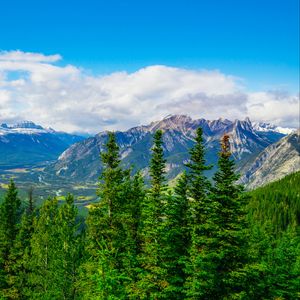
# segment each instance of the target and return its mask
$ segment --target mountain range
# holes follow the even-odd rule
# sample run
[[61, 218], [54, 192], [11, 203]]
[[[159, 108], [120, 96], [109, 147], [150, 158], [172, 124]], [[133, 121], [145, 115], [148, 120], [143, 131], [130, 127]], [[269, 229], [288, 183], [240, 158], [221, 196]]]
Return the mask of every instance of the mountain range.
[[[221, 137], [225, 134], [229, 134], [232, 155], [236, 162], [237, 168], [242, 176], [239, 181], [251, 188], [282, 177], [287, 174], [300, 169], [298, 133], [289, 128], [277, 127], [268, 123], [252, 123], [249, 118], [233, 121], [221, 118], [217, 120], [193, 119], [184, 115], [171, 115], [161, 120], [145, 125], [135, 127], [128, 130], [115, 132], [117, 141], [120, 147], [120, 153], [123, 166], [134, 170], [141, 170], [147, 181], [148, 175], [148, 167], [151, 155], [152, 137], [155, 131], [159, 129], [163, 131], [164, 151], [167, 162], [166, 168], [168, 180], [173, 179], [185, 169], [185, 164], [189, 158], [189, 150], [194, 144], [195, 131], [198, 127], [202, 128], [205, 142], [207, 164], [214, 166], [211, 170], [206, 173], [210, 178], [216, 169]], [[66, 182], [89, 183], [96, 182], [102, 168], [99, 154], [104, 150], [108, 135], [107, 131], [101, 132], [92, 137], [85, 138], [81, 136], [56, 131], [50, 128], [46, 129], [29, 121], [25, 121], [11, 126], [4, 124], [0, 125], [0, 169], [8, 168], [46, 166], [37, 174], [35, 169], [30, 171], [30, 178], [34, 178], [40, 182]]]
[[[206, 175], [211, 176], [216, 169], [219, 149], [219, 143], [222, 136], [226, 133], [230, 136], [232, 154], [236, 162], [239, 171], [245, 172], [246, 168], [250, 168], [252, 163], [263, 150], [285, 137], [289, 129], [278, 128], [269, 124], [263, 123], [252, 124], [249, 119], [232, 121], [225, 119], [212, 120], [198, 119], [194, 120], [188, 116], [182, 115], [174, 115], [166, 117], [162, 120], [147, 125], [134, 127], [126, 131], [116, 131], [116, 138], [120, 148], [122, 163], [125, 167], [132, 167], [134, 171], [140, 169], [147, 179], [148, 173], [148, 168], [151, 152], [152, 140], [152, 136], [155, 131], [159, 129], [163, 131], [164, 151], [167, 162], [167, 179], [173, 179], [185, 168], [184, 164], [189, 160], [189, 149], [193, 146], [196, 127], [202, 127], [205, 141], [207, 163], [213, 165], [212, 170]], [[108, 132], [100, 132], [100, 133], [75, 144], [62, 153], [54, 164], [49, 165], [46, 169], [47, 173], [58, 177], [71, 179], [75, 181], [96, 181], [101, 171], [101, 165], [99, 157], [99, 153], [103, 151], [108, 136]]]
[[0, 168], [8, 168], [30, 166], [41, 164], [57, 159], [59, 155], [71, 145], [84, 139], [83, 137], [63, 132], [58, 132], [50, 128], [46, 129], [30, 121], [26, 121], [12, 125], [4, 123], [0, 125]]

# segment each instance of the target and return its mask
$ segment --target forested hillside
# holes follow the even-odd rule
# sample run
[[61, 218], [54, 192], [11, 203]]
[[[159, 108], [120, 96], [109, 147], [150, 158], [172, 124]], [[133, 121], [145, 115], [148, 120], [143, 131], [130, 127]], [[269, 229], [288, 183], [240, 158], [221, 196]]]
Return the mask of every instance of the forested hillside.
[[56, 198], [49, 198], [39, 208], [35, 204], [33, 191], [29, 191], [28, 199], [19, 199], [17, 187], [11, 182], [0, 207], [0, 299], [196, 299], [299, 299], [300, 270], [299, 203], [299, 172], [247, 194], [241, 185], [237, 185], [238, 176], [235, 172], [235, 165], [231, 155], [228, 135], [223, 136], [220, 146], [217, 170], [214, 174], [212, 183], [207, 177], [207, 173], [213, 166], [206, 164], [203, 132], [199, 127], [186, 164], [187, 171], [180, 176], [174, 188], [168, 187], [166, 177], [166, 163], [164, 152], [162, 131], [156, 131], [153, 136], [149, 169], [150, 187], [145, 186], [141, 172], [131, 175], [131, 171], [122, 167], [119, 147], [114, 134], [110, 133], [101, 155], [103, 167], [97, 193], [99, 201], [89, 206], [89, 213], [86, 219], [80, 218], [72, 195], [67, 195], [60, 204]]
[[251, 199], [249, 206], [249, 215], [253, 223], [258, 223], [261, 225], [271, 224], [275, 233], [279, 233], [291, 226], [295, 228], [300, 225], [300, 171], [287, 176], [282, 179], [255, 190], [250, 193]]

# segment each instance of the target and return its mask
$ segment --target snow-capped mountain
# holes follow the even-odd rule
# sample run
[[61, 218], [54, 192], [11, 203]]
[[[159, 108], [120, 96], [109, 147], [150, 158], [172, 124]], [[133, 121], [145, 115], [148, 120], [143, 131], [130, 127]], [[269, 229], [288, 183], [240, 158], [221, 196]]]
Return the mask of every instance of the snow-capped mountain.
[[30, 134], [43, 133], [47, 133], [48, 131], [41, 126], [34, 123], [30, 121], [24, 121], [16, 124], [10, 125], [3, 123], [0, 126], [0, 135], [4, 135], [16, 133], [23, 134]]
[[263, 122], [259, 122], [257, 123], [253, 123], [253, 128], [255, 131], [262, 132], [276, 132], [284, 134], [289, 134], [295, 131], [296, 129], [297, 128], [293, 128], [283, 127], [277, 126], [269, 123]]
[[10, 167], [30, 165], [56, 159], [60, 154], [72, 144], [82, 140], [83, 137], [78, 136], [62, 132], [57, 132], [52, 129], [46, 129], [30, 121], [23, 121], [23, 122], [11, 125], [3, 123], [0, 126], [0, 167]]

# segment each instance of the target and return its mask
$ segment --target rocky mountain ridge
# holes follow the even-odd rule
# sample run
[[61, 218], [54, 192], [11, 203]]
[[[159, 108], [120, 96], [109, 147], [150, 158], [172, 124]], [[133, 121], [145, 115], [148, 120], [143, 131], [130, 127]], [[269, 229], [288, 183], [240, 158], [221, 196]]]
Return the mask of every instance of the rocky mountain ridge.
[[[167, 161], [167, 175], [169, 179], [173, 178], [184, 169], [184, 162], [188, 161], [190, 147], [194, 144], [195, 128], [202, 127], [207, 151], [206, 157], [208, 162], [216, 165], [220, 139], [226, 133], [230, 135], [231, 139], [231, 150], [239, 168], [241, 168], [256, 157], [261, 151], [284, 136], [284, 134], [273, 131], [262, 132], [256, 131], [249, 119], [232, 121], [225, 119], [212, 120], [198, 119], [194, 120], [188, 116], [182, 115], [174, 115], [166, 117], [162, 120], [150, 123], [149, 125], [138, 126], [125, 131], [117, 131], [116, 134], [117, 141], [120, 147], [122, 162], [125, 167], [133, 167], [134, 170], [141, 169], [146, 176], [150, 155], [150, 151], [152, 144], [152, 136], [155, 131], [159, 129], [164, 131], [163, 137], [165, 154]], [[102, 132], [94, 136], [73, 145], [60, 155], [57, 161], [46, 170], [51, 174], [55, 174], [55, 176], [71, 178], [75, 180], [96, 180], [101, 170], [101, 165], [99, 157], [100, 152], [104, 150], [104, 146], [107, 139], [107, 132]]]
[[270, 145], [261, 152], [250, 165], [244, 167], [242, 171], [243, 176], [241, 177], [240, 182], [246, 185], [250, 189], [267, 184], [268, 183], [282, 178], [289, 174], [300, 170], [300, 129], [284, 137], [277, 142]]

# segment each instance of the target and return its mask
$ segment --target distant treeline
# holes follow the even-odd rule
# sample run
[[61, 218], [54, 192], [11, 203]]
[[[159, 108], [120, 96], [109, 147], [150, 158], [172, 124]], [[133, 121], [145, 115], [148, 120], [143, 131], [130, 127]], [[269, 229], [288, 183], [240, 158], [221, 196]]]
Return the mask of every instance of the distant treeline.
[[244, 191], [242, 186], [235, 184], [238, 178], [230, 151], [228, 135], [223, 136], [220, 146], [218, 169], [213, 178], [213, 183], [207, 179], [206, 172], [212, 168], [206, 164], [202, 132], [199, 127], [195, 139], [195, 144], [190, 151], [190, 160], [186, 165], [188, 171], [182, 174], [174, 189], [168, 187], [165, 175], [166, 163], [163, 152], [162, 131], [156, 131], [153, 140], [152, 154], [149, 170], [151, 181], [150, 187], [144, 184], [142, 173], [132, 174], [131, 170], [124, 170], [120, 164], [119, 148], [114, 134], [110, 133], [106, 148], [101, 157], [104, 168], [99, 180], [98, 203], [90, 205], [87, 219], [80, 217], [72, 195], [67, 195], [61, 205], [56, 198], [49, 198], [39, 207], [35, 207], [33, 191], [29, 190], [28, 199], [20, 201], [15, 183], [11, 181], [0, 208], [0, 299], [101, 299], [105, 300], [122, 299], [254, 299], [300, 299], [300, 201], [299, 197], [300, 173], [292, 174], [284, 179], [249, 193]]

